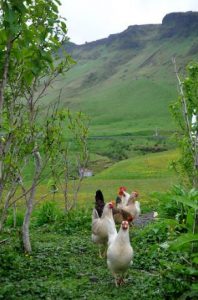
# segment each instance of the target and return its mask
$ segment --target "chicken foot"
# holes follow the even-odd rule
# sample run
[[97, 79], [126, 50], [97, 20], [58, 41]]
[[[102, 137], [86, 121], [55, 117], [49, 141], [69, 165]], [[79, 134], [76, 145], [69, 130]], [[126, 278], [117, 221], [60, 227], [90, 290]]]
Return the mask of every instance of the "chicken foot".
[[104, 259], [102, 258], [106, 258], [107, 254], [107, 248], [106, 246], [102, 252], [102, 250], [99, 246], [99, 258]]

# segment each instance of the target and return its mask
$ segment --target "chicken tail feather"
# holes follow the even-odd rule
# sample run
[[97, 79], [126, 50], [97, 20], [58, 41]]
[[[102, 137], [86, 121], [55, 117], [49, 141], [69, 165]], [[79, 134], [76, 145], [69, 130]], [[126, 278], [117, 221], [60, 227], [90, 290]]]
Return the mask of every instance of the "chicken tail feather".
[[97, 211], [94, 207], [92, 214], [92, 220], [100, 218], [99, 217], [99, 216]]

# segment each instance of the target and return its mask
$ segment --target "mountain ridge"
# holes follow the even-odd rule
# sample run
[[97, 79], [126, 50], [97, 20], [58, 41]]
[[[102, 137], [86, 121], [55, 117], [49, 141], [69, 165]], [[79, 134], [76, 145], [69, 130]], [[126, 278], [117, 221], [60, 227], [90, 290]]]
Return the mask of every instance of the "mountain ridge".
[[[156, 24], [143, 24], [139, 25], [133, 24], [135, 25], [130, 25], [123, 31], [118, 33], [110, 34], [108, 37], [96, 40], [82, 44], [79, 45], [69, 41], [69, 45], [65, 46], [70, 48], [71, 49], [78, 47], [85, 47], [92, 45], [96, 46], [96, 45], [108, 43], [108, 42], [117, 37], [122, 36], [128, 33], [136, 32], [137, 29], [143, 28], [147, 28], [151, 27], [155, 28], [159, 27], [162, 31], [165, 30], [171, 30], [176, 34], [178, 33], [178, 28], [180, 32], [186, 26], [188, 26], [185, 31], [185, 33], [191, 31], [189, 30], [195, 29], [195, 33], [198, 33], [198, 12], [193, 11], [190, 11], [186, 12], [173, 12], [165, 15], [162, 20], [162, 23]], [[163, 32], [162, 36], [165, 37], [164, 32]], [[174, 26], [177, 30], [173, 30]]]
[[[170, 103], [177, 99], [177, 84], [172, 63], [172, 56], [176, 57], [177, 64], [182, 76], [185, 74], [185, 66], [191, 61], [198, 59], [198, 12], [189, 12], [185, 13], [172, 13], [165, 16], [161, 24], [134, 25], [130, 26], [124, 31], [120, 33], [111, 35], [107, 38], [80, 45], [69, 43], [65, 45], [66, 51], [71, 54], [77, 63], [64, 77], [62, 77], [48, 96], [48, 101], [55, 99], [59, 93], [60, 87], [62, 91], [61, 100], [62, 105], [71, 109], [81, 111], [87, 114], [91, 118], [90, 127], [92, 135], [110, 135], [140, 132], [150, 132], [156, 128], [162, 131], [170, 131], [174, 130], [174, 124], [169, 109]], [[185, 22], [181, 21], [185, 18]]]

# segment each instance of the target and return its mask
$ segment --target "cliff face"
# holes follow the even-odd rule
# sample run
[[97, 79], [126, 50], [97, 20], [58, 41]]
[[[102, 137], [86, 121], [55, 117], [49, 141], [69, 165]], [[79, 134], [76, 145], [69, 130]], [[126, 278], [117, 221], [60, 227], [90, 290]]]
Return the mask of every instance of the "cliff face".
[[188, 12], [184, 13], [172, 13], [168, 14], [163, 18], [161, 28], [161, 37], [164, 38], [170, 38], [174, 36], [185, 37], [189, 35], [193, 35], [198, 34], [198, 12]]
[[109, 37], [80, 45], [76, 45], [73, 43], [67, 43], [65, 47], [67, 51], [71, 53], [75, 49], [83, 50], [88, 51], [103, 45], [112, 49], [118, 49], [122, 50], [129, 49], [140, 49], [144, 47], [147, 41], [171, 38], [176, 37], [185, 37], [189, 35], [198, 35], [198, 12], [186, 12], [182, 13], [171, 13], [166, 15], [163, 19], [161, 24], [136, 25], [130, 26], [124, 31], [120, 33], [109, 35]]

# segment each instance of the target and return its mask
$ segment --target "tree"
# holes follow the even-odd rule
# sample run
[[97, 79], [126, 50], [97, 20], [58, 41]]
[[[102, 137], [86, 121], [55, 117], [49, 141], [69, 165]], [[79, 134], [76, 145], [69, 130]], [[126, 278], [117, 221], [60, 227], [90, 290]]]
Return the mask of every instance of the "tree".
[[183, 177], [187, 175], [188, 180], [188, 184], [198, 190], [198, 63], [190, 63], [187, 67], [187, 74], [184, 80], [181, 80], [178, 72], [176, 64], [175, 59], [173, 59], [176, 77], [177, 77], [179, 88], [179, 99], [171, 107], [173, 114], [178, 126], [177, 137], [178, 142], [180, 146], [182, 155], [179, 161], [180, 169], [182, 173]]
[[[86, 115], [85, 115], [80, 112], [73, 114], [69, 110], [65, 115], [68, 121], [68, 127], [72, 138], [68, 142], [66, 146], [64, 136], [63, 136], [59, 145], [60, 149], [60, 155], [59, 164], [62, 166], [57, 168], [58, 174], [55, 171], [56, 177], [56, 181], [58, 181], [60, 185], [63, 192], [64, 197], [65, 209], [65, 213], [71, 209], [76, 208], [78, 195], [84, 176], [79, 174], [80, 170], [83, 170], [83, 175], [88, 163], [89, 157], [87, 146], [88, 129], [89, 125], [89, 120]], [[69, 198], [68, 193], [68, 185], [69, 181], [73, 183], [72, 186], [72, 194], [73, 196]]]
[[[47, 89], [58, 75], [67, 71], [74, 62], [70, 56], [59, 52], [62, 43], [67, 39], [66, 35], [67, 31], [65, 21], [58, 16], [58, 10], [59, 0], [1, 0], [0, 3], [0, 202], [3, 206], [3, 210], [1, 216], [0, 228], [1, 230], [6, 218], [7, 209], [19, 199], [24, 197], [26, 205], [26, 211], [24, 219], [22, 232], [24, 248], [26, 252], [31, 252], [31, 247], [29, 231], [30, 218], [34, 205], [36, 188], [40, 182], [43, 173], [50, 159], [54, 152], [58, 153], [57, 139], [56, 134], [58, 130], [55, 125], [59, 107], [55, 104], [48, 108], [46, 114], [41, 109], [40, 101]], [[28, 164], [33, 167], [31, 182], [27, 187], [24, 183], [24, 170], [28, 168]], [[21, 186], [22, 193], [14, 199], [14, 195]]]

